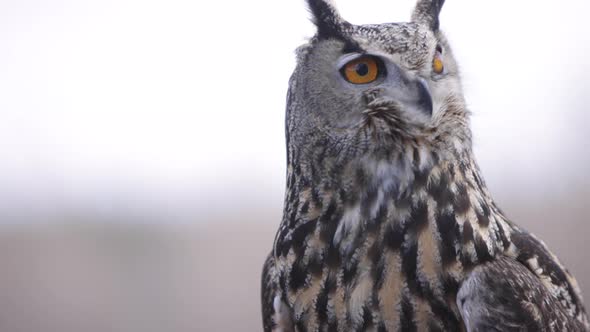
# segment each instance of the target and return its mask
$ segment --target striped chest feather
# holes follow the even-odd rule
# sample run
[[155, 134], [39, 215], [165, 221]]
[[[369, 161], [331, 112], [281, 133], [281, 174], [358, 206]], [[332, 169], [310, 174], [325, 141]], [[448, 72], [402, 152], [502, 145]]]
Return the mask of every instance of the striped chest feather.
[[455, 303], [459, 284], [472, 266], [490, 259], [509, 246], [508, 233], [510, 226], [504, 221], [480, 183], [477, 173], [470, 171], [473, 167], [442, 163], [425, 171], [415, 172], [407, 182], [410, 186], [393, 186], [383, 179], [377, 179], [381, 185], [367, 185], [369, 189], [353, 195], [324, 187], [306, 188], [287, 197], [290, 226], [280, 229], [275, 243], [276, 266], [281, 298], [285, 299], [300, 330], [322, 330], [342, 331], [351, 328], [358, 330], [403, 331], [460, 330], [460, 315]]

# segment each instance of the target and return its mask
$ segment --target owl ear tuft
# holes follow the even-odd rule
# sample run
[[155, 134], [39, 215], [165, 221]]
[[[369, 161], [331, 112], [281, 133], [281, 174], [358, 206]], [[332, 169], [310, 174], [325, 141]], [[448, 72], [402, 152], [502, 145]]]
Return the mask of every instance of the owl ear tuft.
[[439, 15], [445, 1], [446, 0], [418, 0], [418, 1], [412, 15], [412, 21], [418, 23], [423, 24], [429, 26], [431, 30], [435, 32], [439, 30]]
[[317, 33], [319, 38], [325, 39], [334, 38], [338, 38], [343, 36], [343, 29], [348, 23], [341, 18], [332, 0], [307, 0], [309, 9], [313, 16], [313, 21], [318, 30]]

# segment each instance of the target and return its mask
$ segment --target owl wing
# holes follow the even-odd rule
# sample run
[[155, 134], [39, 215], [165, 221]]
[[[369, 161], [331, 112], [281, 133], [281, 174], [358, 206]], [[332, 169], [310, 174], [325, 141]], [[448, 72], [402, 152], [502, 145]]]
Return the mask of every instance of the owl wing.
[[457, 303], [468, 332], [475, 331], [586, 331], [585, 326], [570, 313], [562, 301], [545, 285], [543, 280], [536, 275], [524, 265], [512, 257], [503, 256], [475, 268], [462, 284], [457, 296]]
[[275, 262], [272, 252], [267, 258], [263, 267], [261, 286], [262, 318], [263, 322], [263, 330], [266, 332], [293, 332], [294, 328], [291, 316], [291, 311], [282, 299], [280, 291], [277, 282], [277, 278], [274, 270]]

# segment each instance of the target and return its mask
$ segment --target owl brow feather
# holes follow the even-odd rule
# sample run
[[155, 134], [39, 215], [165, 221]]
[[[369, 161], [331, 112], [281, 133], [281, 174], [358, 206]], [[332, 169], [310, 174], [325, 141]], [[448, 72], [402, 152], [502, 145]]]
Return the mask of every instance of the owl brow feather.
[[348, 54], [353, 53], [364, 54], [369, 53], [364, 49], [358, 44], [358, 43], [353, 40], [347, 38], [343, 41], [345, 42], [342, 52], [344, 54]]

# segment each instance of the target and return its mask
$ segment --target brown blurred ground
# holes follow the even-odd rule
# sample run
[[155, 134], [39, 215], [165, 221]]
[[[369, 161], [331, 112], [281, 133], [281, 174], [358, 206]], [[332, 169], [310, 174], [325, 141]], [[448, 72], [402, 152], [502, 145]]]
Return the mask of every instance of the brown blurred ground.
[[74, 225], [30, 226], [4, 229], [0, 236], [0, 331], [64, 331], [86, 331], [90, 332], [123, 331], [259, 331], [259, 270], [272, 241], [273, 233], [271, 227], [221, 223], [214, 226], [204, 228], [189, 226]]
[[[101, 223], [77, 219], [70, 222], [50, 223], [43, 226], [35, 225], [4, 226], [0, 234], [0, 331], [47, 332], [168, 331], [172, 332], [197, 331], [260, 331], [259, 292], [259, 276], [262, 263], [271, 246], [278, 220], [270, 220], [280, 215], [280, 207], [275, 211], [248, 211], [225, 220], [168, 225], [158, 224]], [[522, 225], [537, 232], [577, 276], [584, 292], [590, 295], [590, 266], [587, 262], [587, 236], [589, 229], [582, 201], [563, 201], [541, 202], [533, 206], [511, 205], [512, 200], [507, 200], [504, 209]], [[587, 201], [588, 194], [582, 192], [579, 197]]]

